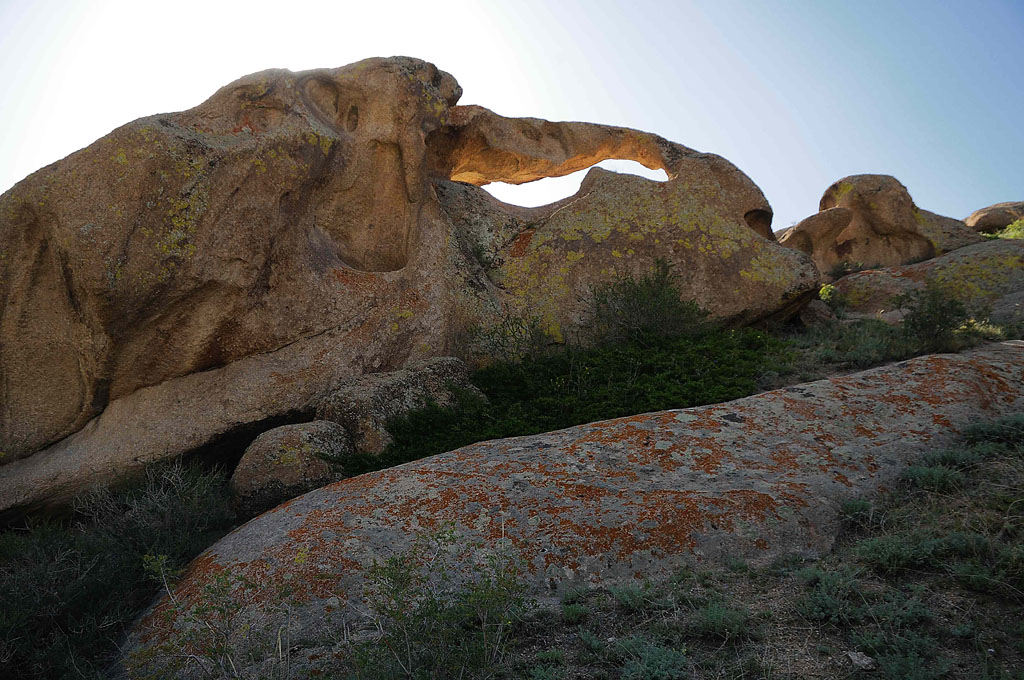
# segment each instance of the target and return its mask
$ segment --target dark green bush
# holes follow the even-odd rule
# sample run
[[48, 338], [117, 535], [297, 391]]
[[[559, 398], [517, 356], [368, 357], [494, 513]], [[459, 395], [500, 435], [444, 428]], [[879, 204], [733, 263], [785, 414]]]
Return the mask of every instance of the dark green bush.
[[707, 324], [707, 313], [694, 302], [681, 299], [676, 283], [676, 277], [667, 261], [658, 259], [652, 271], [638, 278], [627, 276], [593, 288], [590, 293], [590, 328], [593, 335], [590, 342], [600, 344], [632, 342], [645, 346], [657, 339], [701, 334]]
[[0, 533], [0, 658], [24, 678], [59, 678], [98, 677], [131, 622], [157, 593], [159, 585], [149, 577], [144, 564], [148, 556], [162, 556], [169, 568], [179, 568], [226, 530], [231, 523], [222, 475], [176, 465], [150, 469], [141, 482], [120, 491], [102, 491], [79, 498], [74, 520], [66, 523], [44, 522]]
[[857, 573], [851, 570], [832, 571], [815, 568], [810, 568], [799, 571], [798, 577], [807, 584], [809, 590], [796, 601], [798, 614], [811, 621], [836, 625], [853, 623], [860, 620], [862, 610], [860, 606], [863, 600], [860, 590], [860, 584]]
[[1013, 415], [991, 423], [981, 423], [970, 426], [965, 431], [965, 437], [968, 442], [973, 444], [982, 443], [994, 443], [1012, 446], [1019, 446], [1024, 445], [1024, 415]]
[[570, 346], [545, 356], [537, 356], [519, 363], [497, 363], [474, 372], [472, 380], [486, 398], [471, 392], [458, 392], [454, 407], [427, 406], [387, 424], [394, 441], [381, 456], [356, 457], [349, 466], [355, 474], [398, 464], [450, 450], [478, 441], [551, 431], [583, 423], [653, 411], [728, 401], [756, 392], [759, 378], [766, 370], [770, 355], [782, 343], [755, 329], [723, 330], [709, 328], [696, 337], [648, 338], [646, 345], [631, 342], [585, 349]]
[[903, 332], [914, 345], [928, 351], [951, 351], [957, 349], [954, 340], [954, 332], [965, 324], [971, 316], [963, 303], [938, 284], [929, 281], [924, 288], [899, 297], [896, 302], [898, 306], [906, 310], [902, 324]]
[[903, 480], [915, 487], [937, 493], [949, 493], [962, 487], [965, 481], [963, 474], [957, 469], [941, 466], [926, 466], [914, 465], [906, 469], [902, 476]]

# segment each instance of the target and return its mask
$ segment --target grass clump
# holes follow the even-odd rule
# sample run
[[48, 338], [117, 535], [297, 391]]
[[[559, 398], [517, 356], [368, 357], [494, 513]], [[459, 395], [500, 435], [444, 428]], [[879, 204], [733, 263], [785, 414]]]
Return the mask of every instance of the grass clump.
[[903, 480], [917, 488], [936, 493], [949, 493], [962, 487], [965, 481], [962, 473], [958, 469], [941, 465], [912, 465], [902, 475]]
[[[355, 675], [360, 678], [487, 678], [499, 673], [514, 645], [514, 623], [519, 620], [528, 604], [521, 570], [514, 560], [499, 551], [490, 553], [483, 559], [473, 560], [450, 528], [419, 539], [411, 548], [372, 566], [368, 573], [367, 599], [377, 633], [372, 639], [354, 646]], [[470, 577], [460, 585], [454, 581], [468, 558], [472, 564]], [[540, 661], [549, 663], [561, 658], [560, 653], [548, 651]]]
[[695, 613], [694, 630], [698, 635], [723, 641], [746, 636], [750, 631], [750, 614], [745, 608], [730, 606], [721, 602], [711, 602], [698, 609]]
[[624, 680], [674, 680], [686, 678], [688, 665], [686, 655], [683, 651], [641, 639], [631, 639], [621, 646], [629, 658], [623, 666], [620, 678]]
[[105, 490], [78, 497], [71, 520], [34, 523], [0, 532], [0, 660], [26, 678], [101, 677], [129, 625], [159, 590], [146, 565], [159, 559], [170, 572], [178, 569], [228, 529], [234, 517], [229, 514], [223, 474], [177, 465], [150, 468], [140, 480], [120, 490]]
[[[960, 445], [931, 453], [904, 475], [905, 483], [871, 511], [876, 517], [854, 534], [848, 534], [836, 554], [823, 565], [797, 573], [808, 587], [796, 602], [796, 611], [803, 619], [819, 626], [821, 635], [835, 642], [828, 646], [859, 651], [874, 659], [879, 677], [890, 679], [960, 677], [1014, 678], [1011, 668], [1020, 667], [1024, 650], [1010, 622], [1020, 621], [1024, 611], [1024, 418], [1015, 416], [968, 428]], [[866, 508], [859, 503], [850, 512], [860, 516]]]

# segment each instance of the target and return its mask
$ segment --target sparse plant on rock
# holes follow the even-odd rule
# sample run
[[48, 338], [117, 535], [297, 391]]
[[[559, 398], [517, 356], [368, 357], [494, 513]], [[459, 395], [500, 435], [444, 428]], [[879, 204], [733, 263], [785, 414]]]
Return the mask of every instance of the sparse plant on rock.
[[[365, 597], [376, 632], [372, 639], [354, 646], [354, 660], [357, 676], [361, 678], [488, 678], [497, 674], [514, 646], [512, 633], [528, 602], [520, 565], [500, 548], [486, 551], [480, 546], [467, 546], [450, 527], [417, 539], [410, 548], [373, 565], [369, 571]], [[466, 564], [471, 564], [469, 578], [459, 578]]]

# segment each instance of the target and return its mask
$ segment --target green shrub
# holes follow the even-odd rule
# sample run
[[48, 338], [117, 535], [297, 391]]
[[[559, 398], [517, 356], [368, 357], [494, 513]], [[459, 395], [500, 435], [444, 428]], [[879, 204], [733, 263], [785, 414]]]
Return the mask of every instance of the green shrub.
[[798, 572], [798, 578], [807, 584], [809, 591], [797, 599], [796, 608], [799, 614], [810, 621], [840, 625], [850, 624], [861, 620], [861, 605], [863, 598], [857, 573], [850, 570], [828, 571], [815, 568], [808, 568]]
[[245, 680], [253, 678], [245, 669], [258, 664], [267, 670], [287, 667], [289, 645], [285, 644], [277, 656], [274, 649], [275, 635], [264, 627], [251, 625], [245, 618], [244, 593], [256, 590], [256, 584], [228, 570], [215, 572], [203, 583], [193, 604], [187, 604], [175, 596], [164, 558], [152, 558], [146, 561], [150, 571], [164, 586], [169, 605], [157, 620], [167, 638], [162, 642], [134, 651], [126, 661], [130, 678], [163, 678], [187, 675]]
[[592, 632], [585, 629], [578, 631], [578, 636], [584, 647], [590, 653], [599, 656], [605, 652], [605, 644], [603, 640]]
[[[525, 583], [519, 566], [507, 555], [499, 551], [482, 560], [473, 560], [473, 550], [459, 544], [453, 531], [446, 530], [418, 539], [411, 548], [372, 566], [368, 571], [366, 599], [379, 635], [374, 639], [357, 646], [355, 658], [359, 678], [443, 678], [490, 677], [502, 666], [513, 647], [513, 623], [519, 620], [528, 603]], [[468, 563], [472, 565], [472, 576], [459, 586], [455, 577]]]
[[1008, 226], [994, 234], [995, 237], [1005, 239], [1024, 239], [1024, 218], [1021, 218], [1010, 224]]
[[857, 262], [841, 261], [832, 266], [828, 272], [828, 276], [835, 280], [850, 274], [871, 269], [875, 269], [881, 266], [877, 264], [870, 266]]
[[941, 548], [941, 541], [916, 533], [898, 534], [872, 537], [859, 542], [854, 549], [855, 554], [864, 562], [880, 572], [889, 574], [898, 573], [911, 569], [933, 565]]
[[632, 582], [617, 586], [613, 586], [609, 588], [609, 592], [619, 605], [625, 609], [632, 611], [639, 611], [647, 607], [649, 603], [648, 598], [648, 589], [645, 584], [637, 582]]
[[468, 341], [471, 355], [483, 361], [517, 362], [543, 354], [553, 342], [553, 338], [544, 330], [539, 317], [504, 316], [493, 326], [470, 329]]
[[467, 391], [457, 393], [453, 408], [432, 406], [409, 413], [387, 424], [394, 441], [381, 456], [356, 456], [347, 464], [352, 474], [388, 467], [485, 440], [546, 432], [584, 423], [647, 412], [727, 401], [754, 393], [772, 350], [782, 344], [762, 332], [750, 329], [734, 330], [709, 329], [701, 335], [687, 338], [651, 338], [648, 345], [629, 343], [583, 349], [571, 346], [517, 363], [496, 363], [473, 372], [472, 381], [486, 397]]
[[571, 625], [575, 625], [580, 623], [585, 619], [589, 612], [588, 608], [585, 605], [576, 603], [563, 603], [561, 611], [561, 617], [564, 622]]
[[842, 503], [840, 507], [839, 514], [842, 519], [853, 524], [864, 524], [868, 522], [873, 512], [873, 507], [870, 501], [863, 499], [852, 499]]
[[0, 533], [0, 654], [25, 678], [87, 677], [97, 675], [116, 649], [128, 626], [159, 590], [159, 586], [146, 571], [146, 562], [159, 558], [169, 571], [175, 571], [226, 531], [231, 522], [223, 475], [177, 465], [150, 468], [140, 482], [119, 491], [100, 491], [77, 499], [75, 520], [65, 524], [40, 523]]
[[545, 665], [542, 665], [531, 668], [529, 676], [530, 680], [560, 680], [564, 674], [561, 668]]
[[620, 652], [629, 658], [622, 667], [621, 679], [626, 680], [676, 680], [686, 677], [687, 657], [683, 651], [661, 645], [642, 638], [632, 637], [619, 643]]
[[976, 465], [987, 456], [983, 456], [981, 452], [973, 447], [969, 448], [946, 449], [925, 455], [922, 460], [923, 467], [935, 468], [939, 467], [951, 470], [961, 471], [969, 469]]
[[1024, 445], [1024, 415], [1014, 415], [989, 423], [980, 423], [972, 425], [965, 430], [965, 438], [970, 444], [987, 443], [994, 443], [1012, 446]]
[[656, 339], [698, 335], [707, 327], [707, 314], [695, 302], [681, 299], [676, 277], [667, 261], [659, 258], [650, 272], [638, 278], [628, 275], [592, 288], [589, 301], [591, 341], [600, 344], [631, 342], [646, 346]]
[[747, 610], [729, 606], [719, 602], [712, 602], [696, 610], [693, 626], [694, 632], [704, 637], [719, 639], [724, 641], [746, 636], [750, 633], [750, 615]]
[[907, 468], [902, 475], [902, 479], [913, 486], [923, 490], [938, 493], [949, 493], [962, 488], [965, 481], [964, 476], [959, 470], [942, 466], [926, 466], [914, 465]]
[[550, 649], [539, 652], [535, 655], [534, 660], [539, 663], [544, 664], [564, 665], [566, 661], [564, 652], [560, 649]]
[[939, 284], [929, 281], [923, 289], [908, 293], [897, 298], [896, 305], [905, 310], [902, 326], [905, 335], [916, 346], [928, 351], [951, 351], [957, 348], [954, 342], [954, 332], [966, 323], [970, 316], [965, 305]]

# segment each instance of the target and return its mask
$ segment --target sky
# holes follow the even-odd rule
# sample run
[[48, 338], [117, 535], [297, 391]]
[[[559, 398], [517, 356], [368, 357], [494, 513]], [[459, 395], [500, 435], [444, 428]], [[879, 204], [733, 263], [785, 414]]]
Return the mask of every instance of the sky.
[[[892, 174], [905, 184], [919, 207], [959, 218], [990, 204], [1024, 197], [1024, 0], [810, 0], [608, 1], [604, 0], [424, 1], [289, 1], [0, 0], [0, 193], [37, 169], [76, 151], [131, 119], [193, 107], [239, 76], [268, 68], [302, 69], [339, 66], [373, 56], [409, 55], [431, 61], [457, 78], [464, 89], [462, 104], [480, 104], [503, 115], [597, 122], [641, 129], [731, 160], [760, 186], [775, 211], [774, 229], [783, 228], [815, 212], [822, 192], [834, 181], [855, 173]], [[583, 175], [518, 186], [488, 185], [498, 198], [522, 205], [542, 204], [574, 193]], [[636, 163], [612, 164], [620, 171], [646, 171]]]

